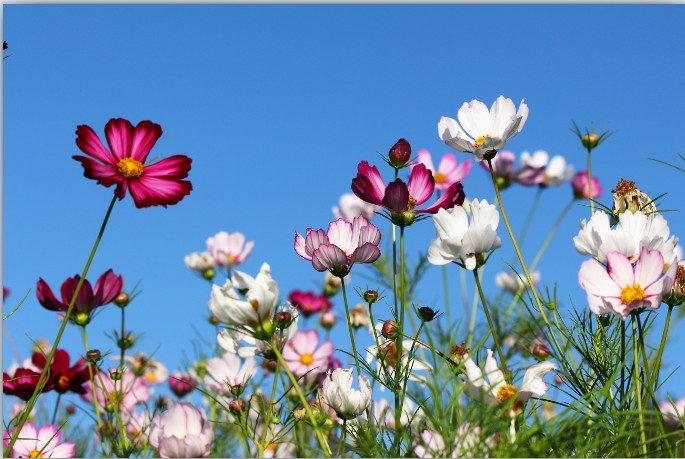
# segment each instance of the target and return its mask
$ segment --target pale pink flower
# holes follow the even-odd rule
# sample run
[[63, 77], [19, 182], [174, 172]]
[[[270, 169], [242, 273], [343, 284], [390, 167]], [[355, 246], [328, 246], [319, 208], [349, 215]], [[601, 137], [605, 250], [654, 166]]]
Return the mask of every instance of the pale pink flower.
[[[57, 425], [51, 424], [45, 425], [38, 430], [33, 423], [27, 422], [22, 428], [14, 445], [8, 457], [48, 457], [71, 458], [75, 456], [75, 446], [73, 442], [62, 442], [62, 435]], [[6, 430], [3, 439], [3, 443], [5, 448], [9, 445], [13, 432], [12, 430]]]
[[254, 241], [246, 242], [245, 236], [239, 232], [230, 233], [222, 231], [206, 240], [208, 251], [214, 259], [218, 265], [230, 270], [242, 263], [250, 254], [254, 245]]
[[[127, 370], [123, 374], [120, 381], [116, 381], [116, 393], [123, 392], [123, 397], [120, 402], [121, 406], [119, 408], [130, 412], [135, 405], [144, 403], [148, 401], [152, 395], [153, 391], [141, 378], [136, 377], [132, 371]], [[99, 376], [95, 377], [95, 390], [98, 403], [100, 407], [105, 407], [112, 404], [114, 400], [118, 400], [119, 396], [112, 396], [115, 392], [115, 384], [110, 375], [112, 372], [119, 371], [116, 367], [107, 372], [101, 371]], [[93, 386], [90, 381], [85, 384], [86, 392], [80, 397], [84, 400], [93, 404]], [[115, 409], [118, 407], [111, 407]]]
[[586, 291], [590, 309], [594, 314], [599, 315], [613, 313], [625, 320], [633, 311], [645, 308], [659, 309], [663, 295], [669, 292], [674, 282], [677, 266], [674, 262], [664, 271], [664, 259], [661, 252], [643, 247], [639, 258], [634, 267], [626, 256], [618, 252], [611, 252], [606, 255], [607, 263], [606, 267], [593, 259], [583, 262], [579, 274], [579, 281], [582, 288]]
[[[516, 158], [514, 153], [510, 151], [500, 151], [491, 161], [493, 173], [496, 179], [498, 188], [501, 190], [508, 188], [511, 184], [516, 182], [515, 175], [514, 166]], [[487, 161], [484, 160], [478, 163], [489, 173], [491, 171]]]
[[[472, 165], [472, 161], [466, 160], [459, 165], [455, 155], [451, 153], [445, 153], [442, 157], [436, 170], [430, 153], [427, 149], [423, 149], [418, 152], [416, 163], [424, 164], [427, 169], [432, 172], [435, 183], [435, 189], [442, 191], [446, 190], [454, 183], [463, 181], [469, 175]], [[411, 166], [412, 171], [415, 166], [415, 164]]]
[[380, 257], [378, 246], [381, 236], [379, 229], [364, 217], [360, 215], [350, 223], [340, 219], [330, 223], [326, 233], [323, 229], [315, 230], [308, 227], [305, 238], [296, 232], [294, 246], [296, 252], [305, 259], [311, 261], [314, 268], [320, 272], [328, 270], [333, 274], [342, 278], [346, 276], [355, 263], [372, 263]]
[[211, 426], [204, 411], [196, 409], [192, 404], [185, 402], [178, 402], [166, 411], [156, 416], [153, 421], [148, 438], [148, 442], [154, 448], [158, 450], [161, 457], [181, 457], [192, 458], [209, 456], [214, 438], [214, 434]]
[[685, 398], [681, 398], [672, 402], [669, 400], [665, 400], [659, 404], [659, 408], [665, 422], [674, 426], [677, 426], [681, 424], [681, 420], [685, 414]]
[[446, 446], [445, 440], [441, 434], [435, 431], [429, 430], [422, 430], [420, 437], [414, 440], [413, 445], [414, 452], [417, 457], [422, 458], [447, 457]]
[[313, 377], [328, 369], [328, 363], [334, 351], [334, 346], [331, 341], [326, 340], [318, 347], [320, 339], [318, 331], [314, 330], [308, 330], [306, 331], [298, 331], [287, 343], [283, 349], [283, 357], [294, 375], [299, 377], [307, 374], [308, 377]]
[[137, 442], [147, 435], [152, 423], [151, 413], [149, 411], [140, 409], [127, 413], [123, 413], [123, 421], [125, 425], [127, 434], [133, 441]]
[[220, 357], [216, 357], [208, 360], [206, 366], [207, 374], [204, 379], [204, 384], [208, 391], [218, 394], [228, 396], [234, 393], [241, 393], [252, 378], [256, 374], [258, 367], [256, 360], [253, 358], [247, 358], [243, 365], [239, 356], [232, 353], [227, 353]]
[[374, 213], [380, 211], [381, 207], [364, 201], [352, 193], [344, 193], [339, 200], [339, 206], [333, 207], [332, 211], [336, 219], [337, 218], [342, 218], [351, 223], [357, 216], [361, 215], [370, 220], [374, 215]]

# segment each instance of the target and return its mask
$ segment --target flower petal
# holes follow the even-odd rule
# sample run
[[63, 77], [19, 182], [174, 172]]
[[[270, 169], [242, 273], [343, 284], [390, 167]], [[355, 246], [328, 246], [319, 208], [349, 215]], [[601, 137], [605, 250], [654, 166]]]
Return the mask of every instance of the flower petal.
[[162, 134], [161, 126], [148, 120], [139, 122], [135, 129], [131, 142], [130, 156], [144, 164], [150, 151]]
[[350, 268], [353, 264], [366, 263], [373, 263], [380, 257], [381, 253], [377, 246], [370, 242], [364, 244], [355, 250], [353, 254], [350, 256], [349, 263]]
[[352, 190], [356, 196], [365, 201], [372, 204], [381, 205], [385, 189], [385, 184], [378, 170], [375, 166], [370, 166], [367, 161], [361, 161], [358, 166], [358, 172], [357, 177], [352, 180]]
[[147, 176], [171, 179], [179, 179], [186, 178], [191, 167], [192, 159], [183, 155], [174, 155], [163, 159], [155, 163], [147, 165], [144, 168], [143, 176]]
[[312, 259], [312, 263], [315, 269], [320, 272], [333, 268], [347, 265], [347, 258], [345, 254], [341, 249], [334, 245], [328, 244], [322, 244], [313, 252]]
[[432, 196], [435, 186], [435, 181], [431, 173], [424, 164], [419, 164], [412, 169], [408, 182], [407, 188], [411, 197], [416, 201], [415, 205], [419, 205], [425, 202]]
[[303, 237], [296, 231], [295, 236], [294, 248], [297, 254], [298, 254], [305, 259], [311, 261], [311, 255], [306, 252], [305, 245], [305, 238]]
[[529, 399], [532, 394], [540, 396], [544, 395], [547, 391], [547, 386], [542, 379], [544, 375], [553, 370], [556, 369], [556, 365], [551, 362], [547, 361], [538, 363], [529, 367], [524, 376], [519, 393], [517, 396], [517, 400], [524, 403]]
[[591, 259], [583, 262], [578, 274], [579, 283], [584, 290], [590, 294], [601, 297], [619, 297], [621, 293], [622, 287], [619, 287], [608, 274], [605, 268], [595, 260]]
[[415, 213], [428, 213], [433, 214], [437, 213], [439, 209], [444, 208], [445, 209], [456, 206], [460, 206], [464, 203], [465, 195], [463, 189], [463, 185], [459, 182], [458, 182], [451, 185], [441, 197], [430, 207], [423, 209], [416, 209]]
[[458, 112], [458, 120], [460, 124], [464, 129], [468, 135], [474, 139], [487, 135], [491, 135], [491, 131], [492, 125], [490, 113], [486, 105], [482, 102], [474, 99], [470, 102], [464, 103]]
[[84, 177], [97, 180], [98, 184], [108, 187], [114, 184], [121, 182], [123, 178], [118, 170], [114, 167], [110, 165], [101, 163], [92, 159], [80, 155], [76, 155], [71, 157], [80, 162], [84, 170]]
[[133, 126], [129, 121], [122, 118], [115, 118], [117, 119], [112, 119], [105, 125], [105, 135], [110, 149], [117, 162], [126, 157], [131, 157], [131, 152], [132, 140], [135, 130]]
[[78, 125], [76, 131], [76, 144], [81, 151], [105, 164], [116, 165], [117, 160], [105, 147], [93, 129], [86, 125]]
[[611, 252], [607, 254], [607, 271], [612, 280], [617, 284], [620, 289], [622, 289], [626, 286], [633, 286], [635, 282], [635, 277], [632, 265], [626, 256], [618, 252]]
[[190, 181], [171, 179], [167, 179], [143, 175], [136, 180], [128, 180], [128, 186], [136, 207], [141, 208], [160, 205], [165, 207], [179, 202], [193, 190], [192, 185]]
[[656, 250], [650, 250], [643, 247], [635, 268], [635, 283], [643, 287], [642, 288], [647, 289], [660, 278], [664, 267], [664, 260], [662, 254]]
[[389, 184], [385, 190], [385, 194], [382, 200], [382, 205], [392, 211], [400, 213], [405, 212], [408, 208], [409, 199], [410, 195], [406, 184], [399, 178]]
[[462, 131], [455, 119], [443, 116], [438, 124], [438, 133], [440, 138], [449, 146], [458, 151], [472, 153], [475, 148], [472, 140], [468, 139], [468, 135]]
[[45, 308], [52, 311], [66, 311], [69, 306], [60, 301], [56, 298], [48, 284], [40, 277], [37, 284], [36, 293], [37, 298], [40, 304]]

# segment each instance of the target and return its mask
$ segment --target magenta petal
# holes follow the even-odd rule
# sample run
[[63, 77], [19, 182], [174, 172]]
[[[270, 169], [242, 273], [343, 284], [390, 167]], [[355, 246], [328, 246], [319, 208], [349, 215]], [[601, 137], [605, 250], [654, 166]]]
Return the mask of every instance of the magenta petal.
[[[162, 134], [161, 126], [148, 120], [140, 121], [135, 128], [135, 131], [131, 140], [131, 146], [130, 157], [144, 163], [150, 151]], [[184, 175], [183, 177], [177, 177], [182, 178], [188, 175]]]
[[310, 259], [316, 249], [322, 244], [328, 244], [329, 240], [325, 232], [321, 229], [313, 231], [310, 227], [307, 231], [307, 235], [305, 241], [305, 250], [307, 255], [309, 255]]
[[110, 150], [117, 161], [117, 162], [126, 157], [130, 157], [131, 147], [131, 143], [134, 132], [134, 127], [129, 121], [121, 118], [115, 118], [117, 119], [112, 119], [105, 125], [105, 134]]
[[186, 178], [191, 167], [192, 159], [183, 155], [174, 155], [144, 167], [144, 176], [155, 177], [170, 179], [181, 179]]
[[416, 209], [416, 213], [426, 213], [435, 214], [441, 209], [448, 209], [457, 206], [461, 206], [463, 203], [465, 198], [465, 194], [463, 190], [463, 185], [459, 182], [458, 182], [451, 185], [441, 197], [431, 206], [425, 209], [420, 210]]
[[137, 208], [141, 208], [159, 205], [164, 206], [176, 204], [180, 201], [192, 191], [192, 185], [189, 181], [173, 179], [165, 179], [157, 177], [152, 177], [143, 175], [138, 180], [127, 180], [130, 193]]
[[[85, 278], [80, 290], [75, 303], [74, 310], [78, 311], [87, 312], [93, 308], [93, 293], [91, 283]], [[62, 284], [61, 293], [63, 302], [68, 306], [71, 302], [81, 276], [77, 275], [75, 277], [69, 278]]]
[[97, 183], [108, 187], [116, 183], [120, 182], [122, 178], [118, 170], [113, 166], [101, 163], [92, 159], [78, 155], [71, 157], [80, 162], [84, 169], [84, 175], [86, 178], [98, 180]]
[[116, 165], [117, 161], [105, 147], [93, 129], [86, 125], [78, 125], [76, 131], [76, 143], [79, 149], [88, 155], [100, 161], [105, 164]]
[[56, 298], [48, 284], [41, 278], [40, 278], [37, 284], [36, 293], [37, 298], [40, 304], [45, 308], [52, 311], [64, 311], [69, 307], [60, 301]]
[[424, 164], [419, 164], [412, 169], [407, 186], [410, 195], [416, 201], [415, 205], [419, 205], [425, 202], [432, 196], [435, 186], [435, 182], [431, 173]]
[[345, 254], [341, 249], [334, 245], [328, 244], [322, 244], [313, 252], [312, 263], [315, 269], [320, 272], [326, 271], [326, 270], [347, 265], [347, 258]]
[[358, 242], [359, 247], [367, 242], [377, 246], [380, 241], [381, 235], [380, 231], [374, 224], [369, 224], [361, 228], [359, 237]]
[[381, 253], [377, 246], [369, 242], [364, 244], [355, 250], [351, 256], [349, 262], [350, 266], [354, 264], [365, 263], [372, 263], [380, 257]]
[[385, 194], [383, 198], [382, 205], [392, 211], [400, 213], [408, 210], [409, 199], [410, 195], [406, 184], [399, 178], [389, 184], [385, 191]]
[[380, 174], [375, 166], [370, 166], [368, 162], [362, 161], [358, 166], [358, 172], [357, 177], [352, 180], [352, 191], [361, 199], [372, 204], [381, 205], [384, 193], [385, 185]]
[[123, 281], [122, 277], [113, 273], [112, 269], [110, 269], [101, 275], [96, 282], [94, 290], [94, 305], [104, 305], [112, 302], [120, 293], [123, 287]]

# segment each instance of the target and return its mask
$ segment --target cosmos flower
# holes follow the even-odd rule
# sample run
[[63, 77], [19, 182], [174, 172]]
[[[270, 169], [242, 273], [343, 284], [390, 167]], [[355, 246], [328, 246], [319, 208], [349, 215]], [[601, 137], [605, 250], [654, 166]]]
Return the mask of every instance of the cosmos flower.
[[333, 214], [336, 219], [343, 218], [345, 221], [352, 222], [357, 216], [362, 215], [367, 219], [371, 219], [377, 211], [381, 210], [380, 206], [368, 203], [364, 201], [352, 193], [344, 193], [339, 200], [339, 205], [332, 209]]
[[192, 404], [185, 402], [178, 402], [166, 411], [155, 416], [151, 426], [148, 441], [151, 446], [159, 451], [161, 457], [193, 458], [198, 457], [207, 457], [211, 452], [211, 447], [214, 440], [214, 433], [211, 425], [204, 411], [196, 409]]
[[421, 433], [419, 438], [415, 439], [413, 442], [413, 447], [414, 453], [418, 458], [423, 458], [446, 457], [446, 444], [443, 436], [439, 432], [425, 429]]
[[[469, 175], [472, 165], [472, 161], [467, 160], [459, 164], [454, 154], [450, 153], [445, 153], [442, 157], [436, 170], [430, 152], [425, 149], [421, 149], [417, 156], [417, 163], [424, 164], [427, 169], [432, 173], [435, 183], [435, 189], [442, 191], [447, 190], [452, 184], [463, 181]], [[415, 165], [409, 166], [413, 169]]]
[[682, 420], [685, 415], [685, 398], [681, 398], [672, 402], [669, 400], [665, 400], [659, 404], [659, 409], [662, 415], [665, 422], [673, 426], [678, 426], [681, 424]]
[[308, 317], [316, 313], [329, 311], [333, 306], [331, 302], [327, 299], [325, 295], [317, 295], [312, 292], [304, 292], [297, 290], [295, 290], [289, 294], [289, 302], [298, 309], [304, 317]]
[[183, 155], [175, 155], [151, 164], [144, 164], [151, 150], [162, 134], [161, 126], [150, 121], [142, 121], [135, 127], [127, 120], [119, 118], [110, 120], [105, 127], [105, 134], [109, 147], [108, 151], [91, 127], [84, 125], [78, 126], [76, 132], [77, 136], [76, 143], [80, 150], [89, 156], [74, 155], [73, 159], [80, 161], [84, 169], [84, 176], [99, 181], [96, 183], [109, 187], [116, 184], [115, 196], [121, 200], [129, 190], [137, 208], [160, 205], [165, 207], [177, 203], [191, 192], [192, 188], [190, 181], [185, 180], [191, 167], [191, 159]]
[[[81, 394], [85, 393], [84, 383], [89, 380], [89, 373], [86, 362], [83, 358], [78, 359], [73, 366], [70, 366], [70, 357], [67, 351], [57, 348], [50, 366], [50, 379], [49, 384], [60, 394], [71, 392]], [[46, 361], [46, 356], [39, 352], [34, 352], [32, 361], [40, 372], [44, 369]]]
[[362, 374], [359, 378], [360, 390], [352, 389], [353, 375], [353, 369], [347, 369], [339, 368], [331, 372], [330, 369], [320, 391], [320, 396], [321, 400], [334, 410], [339, 417], [344, 420], [350, 420], [354, 419], [364, 412], [371, 405], [372, 389], [370, 383], [367, 377]]
[[538, 150], [531, 154], [525, 150], [520, 156], [521, 168], [516, 171], [514, 180], [522, 185], [547, 187], [548, 186], [557, 186], [567, 181], [573, 176], [574, 170], [573, 166], [567, 165], [565, 159], [558, 154], [550, 159], [549, 154], [543, 150]]
[[[95, 378], [95, 392], [93, 389], [93, 383], [89, 381], [86, 384], [86, 392], [81, 396], [83, 400], [93, 404], [93, 394], [94, 392], [100, 407], [107, 407], [108, 404], [114, 410], [120, 409], [124, 411], [131, 411], [135, 405], [144, 403], [148, 401], [152, 395], [153, 391], [149, 386], [144, 383], [142, 379], [135, 376], [132, 371], [125, 371], [118, 382], [112, 378], [111, 374], [120, 370], [117, 368], [112, 368], [109, 372], [101, 371], [99, 375]], [[119, 393], [123, 393], [123, 397], [119, 397]]]
[[[515, 294], [521, 290], [529, 288], [528, 282], [525, 276], [520, 276], [516, 273], [500, 272], [496, 276], [495, 281], [496, 285], [500, 288]], [[533, 281], [533, 285], [536, 286], [539, 282], [541, 277], [539, 271], [531, 272], [531, 280]]]
[[292, 373], [298, 377], [306, 375], [311, 376], [315, 376], [328, 369], [327, 365], [334, 351], [334, 346], [331, 341], [326, 340], [319, 346], [320, 337], [318, 331], [314, 330], [309, 330], [305, 331], [299, 331], [288, 341], [283, 349], [283, 357]]
[[177, 397], [181, 398], [190, 393], [197, 387], [197, 382], [189, 375], [183, 374], [179, 372], [175, 372], [170, 376], [168, 380], [168, 384], [170, 389]]
[[250, 254], [254, 246], [254, 241], [246, 242], [245, 236], [239, 232], [230, 233], [222, 231], [207, 239], [206, 243], [209, 252], [217, 264], [229, 270], [234, 268], [245, 261]]
[[207, 374], [204, 379], [204, 384], [207, 389], [213, 393], [226, 396], [242, 393], [249, 382], [256, 373], [258, 368], [256, 360], [250, 357], [243, 362], [236, 354], [226, 353], [221, 357], [215, 357], [208, 360], [206, 366]]
[[[37, 430], [35, 423], [26, 422], [21, 429], [9, 457], [23, 457], [27, 458], [40, 457], [49, 457], [70, 458], [74, 457], [76, 452], [74, 443], [69, 441], [62, 442], [62, 434], [57, 425], [51, 424], [47, 424]], [[6, 430], [3, 439], [4, 446], [7, 447], [13, 434], [12, 430]]]
[[592, 184], [591, 188], [589, 185], [587, 171], [578, 171], [571, 182], [574, 194], [577, 199], [590, 199], [591, 194], [589, 190], [592, 190], [592, 199], [595, 200], [602, 196], [603, 188], [600, 184], [599, 179], [595, 176], [591, 177]]
[[500, 149], [504, 148], [505, 143], [521, 131], [528, 117], [528, 106], [522, 101], [517, 112], [513, 101], [503, 96], [499, 96], [489, 110], [485, 104], [477, 100], [463, 104], [458, 113], [458, 121], [448, 117], [442, 117], [438, 125], [438, 132], [441, 139], [449, 146], [458, 151], [472, 153], [477, 161], [485, 159], [492, 159]]

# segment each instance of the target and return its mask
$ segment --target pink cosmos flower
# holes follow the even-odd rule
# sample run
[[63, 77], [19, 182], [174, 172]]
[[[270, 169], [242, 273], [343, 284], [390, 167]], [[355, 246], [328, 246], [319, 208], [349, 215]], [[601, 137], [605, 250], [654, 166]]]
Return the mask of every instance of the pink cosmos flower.
[[339, 219], [330, 223], [326, 233], [323, 229], [315, 230], [308, 227], [305, 238], [296, 232], [294, 246], [296, 252], [305, 259], [311, 261], [314, 268], [320, 272], [328, 270], [334, 275], [341, 278], [345, 277], [355, 263], [372, 263], [380, 257], [378, 246], [381, 236], [379, 229], [364, 217], [360, 215], [354, 219], [352, 223]]
[[365, 202], [352, 193], [344, 193], [339, 200], [339, 206], [333, 207], [332, 210], [335, 218], [342, 218], [351, 223], [355, 217], [361, 215], [370, 220], [376, 212], [380, 210], [379, 206]]
[[295, 376], [299, 377], [306, 374], [310, 377], [315, 376], [327, 370], [329, 361], [334, 351], [333, 343], [326, 339], [317, 350], [320, 338], [317, 330], [308, 330], [306, 331], [299, 331], [288, 341], [283, 350], [283, 358], [287, 362], [288, 366]]
[[298, 309], [304, 317], [308, 317], [316, 313], [321, 312], [323, 313], [329, 311], [333, 306], [332, 304], [325, 295], [317, 295], [312, 292], [304, 292], [297, 290], [295, 290], [289, 294], [289, 302]]
[[[417, 163], [424, 164], [427, 169], [432, 173], [435, 183], [435, 188], [440, 191], [448, 189], [452, 184], [463, 181], [469, 175], [472, 165], [472, 161], [467, 160], [459, 165], [455, 155], [451, 153], [447, 153], [443, 155], [436, 170], [430, 153], [427, 149], [423, 149], [418, 152], [417, 159]], [[415, 166], [415, 164], [411, 166], [412, 171]]]
[[189, 402], [178, 402], [166, 411], [156, 416], [153, 421], [148, 438], [149, 444], [159, 451], [161, 457], [193, 458], [209, 456], [214, 438], [213, 430], [204, 411], [196, 408]]
[[239, 232], [230, 233], [222, 231], [207, 239], [206, 243], [209, 252], [218, 265], [222, 266], [226, 269], [232, 269], [245, 261], [250, 254], [254, 245], [253, 241], [246, 242], [245, 236]]
[[191, 376], [183, 374], [179, 372], [175, 372], [174, 374], [169, 377], [168, 382], [170, 389], [177, 397], [181, 398], [190, 393], [197, 387], [197, 383]]
[[[491, 161], [493, 170], [499, 190], [503, 190], [507, 188], [516, 181], [515, 178], [514, 166], [516, 159], [516, 157], [514, 153], [510, 151], [500, 151]], [[490, 169], [487, 161], [483, 160], [478, 163], [489, 173]]]
[[[588, 186], [587, 171], [579, 171], [574, 177], [572, 181], [572, 187], [576, 199], [590, 199], [590, 187]], [[591, 177], [592, 183], [592, 199], [596, 199], [602, 195], [603, 189], [597, 177]]]
[[424, 203], [432, 196], [435, 186], [435, 181], [431, 172], [423, 163], [413, 167], [407, 184], [398, 178], [386, 186], [376, 166], [370, 166], [368, 162], [362, 161], [358, 166], [358, 176], [352, 180], [352, 190], [358, 197], [367, 202], [382, 206], [389, 211], [393, 222], [400, 226], [408, 226], [416, 220], [416, 214], [436, 214], [440, 208], [450, 208], [463, 203], [465, 197], [462, 184], [458, 182], [451, 184], [440, 198], [429, 207], [422, 209], [415, 208]]
[[445, 440], [439, 432], [430, 430], [423, 430], [421, 433], [420, 438], [416, 438], [413, 442], [413, 447], [415, 455], [420, 458], [447, 457], [446, 446]]
[[[93, 288], [87, 278], [83, 283], [75, 303], [72, 318], [78, 325], [86, 325], [90, 320], [90, 314], [96, 308], [112, 302], [122, 290], [123, 280], [121, 276], [115, 275], [110, 268], [99, 277]], [[56, 298], [48, 284], [41, 277], [38, 281], [36, 291], [37, 299], [44, 308], [53, 311], [67, 311], [80, 278], [79, 274], [65, 280], [61, 287], [62, 302]]]
[[681, 424], [681, 420], [685, 414], [685, 398], [680, 398], [672, 403], [671, 400], [665, 400], [659, 404], [659, 409], [663, 417], [664, 422], [673, 426], [678, 426]]
[[162, 134], [161, 126], [150, 121], [141, 121], [135, 128], [128, 120], [117, 118], [109, 121], [105, 127], [105, 134], [109, 147], [108, 151], [91, 127], [84, 125], [78, 126], [76, 144], [82, 152], [86, 153], [89, 157], [74, 155], [73, 159], [80, 161], [84, 169], [84, 177], [98, 180], [98, 184], [108, 187], [116, 184], [115, 196], [122, 200], [125, 196], [126, 190], [130, 191], [136, 207], [141, 208], [159, 205], [164, 206], [176, 204], [192, 191], [191, 181], [185, 180], [191, 167], [191, 159], [183, 155], [175, 155], [152, 164], [145, 164], [148, 154]]
[[[110, 375], [113, 371], [120, 371], [116, 368], [113, 368], [108, 372], [101, 371], [99, 376], [95, 377], [95, 391], [99, 406], [104, 407], [110, 405], [116, 401], [121, 406], [114, 406], [113, 409], [123, 409], [123, 411], [131, 411], [135, 405], [144, 403], [148, 401], [154, 391], [131, 371], [125, 371], [122, 376], [120, 381], [116, 381], [116, 386]], [[93, 403], [93, 385], [89, 380], [86, 384], [86, 392], [81, 396], [83, 400], [88, 402]], [[123, 398], [112, 395], [123, 391]]]
[[607, 263], [606, 267], [593, 259], [583, 262], [579, 274], [579, 281], [582, 288], [586, 291], [590, 309], [594, 314], [599, 315], [613, 313], [625, 320], [631, 312], [645, 308], [659, 309], [663, 295], [669, 292], [674, 282], [677, 265], [672, 263], [664, 273], [664, 260], [661, 252], [643, 247], [639, 258], [634, 267], [625, 255], [618, 252], [611, 252], [607, 254]]
[[[45, 425], [38, 430], [34, 423], [27, 422], [22, 428], [14, 445], [8, 457], [48, 457], [71, 458], [75, 457], [75, 443], [68, 441], [62, 443], [62, 435], [57, 425], [51, 424]], [[6, 429], [3, 440], [5, 448], [9, 445], [13, 432]]]

